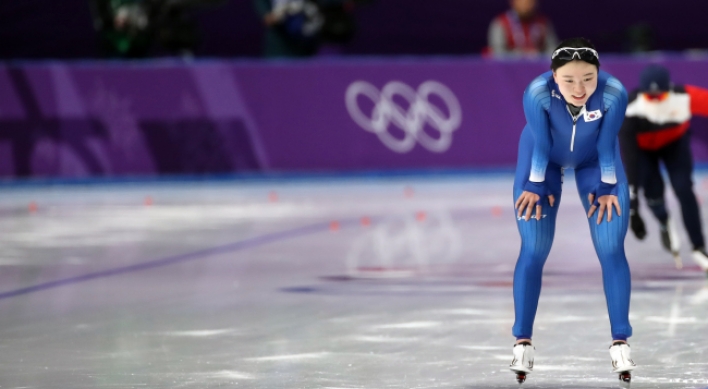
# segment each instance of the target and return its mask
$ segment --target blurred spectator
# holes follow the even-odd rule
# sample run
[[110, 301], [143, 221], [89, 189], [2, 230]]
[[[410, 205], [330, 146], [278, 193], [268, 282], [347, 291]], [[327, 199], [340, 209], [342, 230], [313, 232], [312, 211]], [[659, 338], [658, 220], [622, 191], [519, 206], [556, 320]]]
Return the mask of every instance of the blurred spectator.
[[254, 0], [254, 4], [267, 29], [264, 45], [264, 56], [269, 57], [305, 57], [317, 54], [324, 43], [330, 50], [335, 46], [340, 46], [351, 41], [356, 31], [356, 24], [353, 11], [360, 4], [369, 3], [374, 0]]
[[628, 26], [625, 31], [625, 51], [636, 53], [647, 52], [653, 50], [654, 42], [654, 32], [652, 27], [649, 23], [641, 22]]
[[94, 20], [94, 27], [100, 33], [101, 51], [104, 56], [111, 57], [135, 58], [146, 57], [152, 44], [152, 29], [149, 23], [149, 8], [146, 2], [139, 0], [119, 0], [115, 1], [103, 0], [90, 0], [91, 7]]
[[317, 3], [312, 0], [254, 0], [254, 5], [267, 29], [264, 44], [264, 56], [269, 57], [306, 57], [316, 54], [320, 45], [320, 32], [324, 23], [324, 19]]
[[506, 12], [497, 16], [491, 23], [488, 32], [488, 41], [487, 54], [497, 57], [512, 56], [533, 56], [541, 54], [550, 55], [559, 42], [551, 23], [546, 17], [537, 12], [537, 0], [509, 0], [511, 8]]
[[356, 25], [353, 13], [356, 3], [368, 0], [318, 0], [319, 6], [324, 19], [324, 23], [322, 27], [321, 35], [322, 41], [338, 44], [346, 44], [352, 39], [356, 30]]
[[191, 56], [198, 42], [198, 33], [195, 23], [188, 12], [198, 6], [220, 4], [227, 0], [89, 0], [94, 18], [94, 26], [100, 35], [102, 53], [107, 57], [134, 58], [147, 57], [152, 51], [155, 44], [161, 49], [172, 55], [182, 55]]

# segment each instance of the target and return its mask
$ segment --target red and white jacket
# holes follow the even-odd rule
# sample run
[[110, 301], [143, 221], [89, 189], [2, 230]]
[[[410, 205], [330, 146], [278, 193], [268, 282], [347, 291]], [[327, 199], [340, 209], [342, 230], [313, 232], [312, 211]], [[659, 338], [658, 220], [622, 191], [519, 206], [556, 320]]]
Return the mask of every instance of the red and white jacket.
[[689, 129], [692, 115], [708, 116], [708, 89], [687, 85], [674, 85], [669, 91], [663, 94], [658, 98], [653, 98], [649, 95], [636, 90], [630, 94], [624, 122], [619, 134], [619, 138], [624, 162], [630, 185], [636, 185], [636, 154], [641, 151], [650, 152], [657, 151], [681, 138]]

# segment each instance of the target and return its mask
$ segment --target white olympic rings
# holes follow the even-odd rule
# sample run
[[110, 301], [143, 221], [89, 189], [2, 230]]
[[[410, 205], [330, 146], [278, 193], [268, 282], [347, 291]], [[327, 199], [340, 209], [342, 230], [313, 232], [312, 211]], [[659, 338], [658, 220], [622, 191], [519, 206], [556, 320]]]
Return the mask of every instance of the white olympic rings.
[[[391, 81], [380, 91], [370, 83], [363, 81], [355, 81], [347, 88], [345, 100], [347, 108], [352, 119], [365, 130], [375, 133], [384, 144], [393, 151], [400, 153], [406, 153], [413, 149], [417, 141], [424, 147], [433, 152], [441, 153], [446, 151], [450, 148], [452, 141], [452, 133], [459, 128], [462, 120], [462, 112], [460, 104], [456, 96], [447, 86], [435, 81], [427, 81], [421, 84], [417, 91], [406, 84], [398, 81]], [[357, 100], [360, 94], [372, 100], [375, 105], [370, 116], [363, 113]], [[447, 107], [448, 115], [428, 100], [432, 94], [437, 95]], [[389, 132], [390, 123], [403, 130], [404, 138], [397, 137]], [[426, 123], [441, 134], [438, 139], [431, 137], [424, 129]], [[394, 96], [400, 96], [409, 103], [408, 111], [394, 102]]]

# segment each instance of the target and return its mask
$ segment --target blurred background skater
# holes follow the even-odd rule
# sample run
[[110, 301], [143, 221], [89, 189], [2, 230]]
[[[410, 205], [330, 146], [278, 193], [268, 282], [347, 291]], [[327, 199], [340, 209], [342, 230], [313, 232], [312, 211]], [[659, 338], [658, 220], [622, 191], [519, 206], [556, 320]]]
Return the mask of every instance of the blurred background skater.
[[653, 64], [644, 68], [640, 76], [640, 87], [631, 93], [624, 123], [620, 133], [621, 150], [630, 186], [631, 228], [637, 239], [643, 240], [646, 235], [646, 228], [639, 212], [639, 188], [643, 190], [649, 208], [660, 224], [662, 246], [673, 254], [677, 261], [677, 266], [681, 267], [679, 252], [680, 247], [679, 238], [665, 203], [665, 188], [660, 165], [663, 164], [680, 205], [684, 224], [692, 245], [692, 258], [704, 271], [708, 271], [708, 255], [705, 247], [700, 208], [693, 189], [693, 159], [690, 146], [691, 139], [690, 122], [693, 115], [708, 116], [708, 90], [690, 85], [675, 85], [671, 83], [668, 68]]
[[541, 54], [550, 55], [559, 42], [552, 24], [549, 19], [537, 11], [537, 0], [509, 0], [510, 9], [493, 19], [488, 29], [488, 53], [496, 57], [513, 56], [537, 56]]
[[518, 161], [513, 190], [521, 247], [514, 273], [513, 291], [515, 312], [515, 320], [512, 331], [517, 340], [513, 350], [513, 359], [510, 369], [515, 372], [520, 384], [533, 369], [535, 350], [531, 343], [534, 322], [541, 290], [543, 268], [553, 243], [558, 209], [560, 204], [564, 169], [571, 168], [575, 170], [576, 183], [580, 199], [587, 215], [594, 247], [601, 265], [604, 290], [609, 313], [612, 341], [610, 349], [613, 370], [625, 383], [631, 380], [630, 371], [635, 368], [627, 341], [632, 334], [629, 316], [631, 284], [630, 271], [624, 251], [624, 243], [629, 219], [621, 212], [628, 209], [629, 197], [627, 183], [620, 156], [617, 136], [623, 121], [627, 103], [627, 93], [619, 80], [600, 69], [599, 55], [592, 44], [585, 38], [573, 38], [562, 42], [552, 55], [551, 70], [535, 78], [524, 91], [523, 106], [527, 121], [519, 142]]

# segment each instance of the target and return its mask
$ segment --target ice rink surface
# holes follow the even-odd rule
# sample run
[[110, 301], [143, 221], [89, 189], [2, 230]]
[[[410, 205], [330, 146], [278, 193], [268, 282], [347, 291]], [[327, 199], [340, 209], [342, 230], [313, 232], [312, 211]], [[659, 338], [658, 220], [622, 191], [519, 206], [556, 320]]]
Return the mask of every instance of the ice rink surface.
[[[511, 360], [513, 312], [511, 281], [519, 246], [511, 195], [512, 175], [450, 174], [401, 177], [215, 181], [3, 186], [0, 194], [0, 388], [318, 388], [341, 389], [436, 388], [518, 388], [508, 367]], [[523, 388], [620, 388], [616, 375], [611, 373], [609, 325], [597, 260], [571, 174], [566, 179], [554, 247], [547, 262], [534, 336], [536, 365]], [[677, 270], [669, 254], [661, 250], [657, 224], [644, 207], [649, 234], [642, 243], [629, 234], [625, 246], [634, 281], [630, 315], [635, 334], [629, 341], [637, 364], [631, 388], [708, 388], [708, 283], [705, 274], [691, 261], [686, 232], [680, 227], [684, 268]], [[703, 171], [696, 175], [696, 188], [703, 203], [708, 199], [708, 179]], [[668, 202], [680, 223], [677, 204], [670, 192]]]

